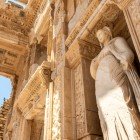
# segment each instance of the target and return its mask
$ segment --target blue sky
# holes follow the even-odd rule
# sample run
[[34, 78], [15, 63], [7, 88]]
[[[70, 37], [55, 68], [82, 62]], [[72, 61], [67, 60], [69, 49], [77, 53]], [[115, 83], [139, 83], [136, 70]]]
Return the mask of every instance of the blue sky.
[[2, 105], [3, 101], [4, 98], [8, 99], [9, 98], [12, 91], [12, 87], [10, 79], [6, 78], [7, 77], [0, 76], [0, 107]]

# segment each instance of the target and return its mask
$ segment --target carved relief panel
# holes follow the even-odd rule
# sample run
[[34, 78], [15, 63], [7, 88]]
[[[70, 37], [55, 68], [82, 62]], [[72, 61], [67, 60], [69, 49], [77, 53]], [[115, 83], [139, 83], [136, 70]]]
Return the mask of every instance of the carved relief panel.
[[57, 2], [55, 4], [54, 19], [54, 24], [53, 22], [54, 28], [54, 37], [56, 37], [60, 31], [62, 27], [62, 23], [64, 22], [65, 15], [64, 4], [63, 0], [57, 0]]
[[20, 56], [16, 53], [13, 51], [8, 51], [4, 49], [0, 49], [0, 63], [1, 63], [3, 67], [8, 68], [12, 70], [16, 70], [16, 68], [18, 64]]
[[61, 85], [62, 87], [61, 82], [61, 76], [59, 76], [55, 79], [54, 83], [55, 83], [54, 87], [53, 102], [53, 110], [52, 125], [52, 140], [61, 140], [61, 92], [62, 94], [61, 89]]
[[86, 131], [85, 113], [84, 95], [83, 86], [82, 71], [82, 67], [83, 66], [79, 65], [78, 66], [74, 71], [74, 81], [75, 89], [74, 87], [75, 97], [75, 101], [76, 117], [76, 123], [77, 135], [77, 139], [78, 139], [82, 138]]
[[65, 47], [64, 43], [65, 37], [65, 30], [64, 26], [65, 22], [65, 16], [66, 14], [64, 8], [64, 2], [62, 0], [58, 0], [55, 5], [56, 9], [55, 7], [54, 18], [54, 26], [53, 30], [54, 34], [53, 32], [54, 37], [53, 35], [54, 40], [55, 56], [56, 67], [62, 62], [63, 56], [65, 52]]

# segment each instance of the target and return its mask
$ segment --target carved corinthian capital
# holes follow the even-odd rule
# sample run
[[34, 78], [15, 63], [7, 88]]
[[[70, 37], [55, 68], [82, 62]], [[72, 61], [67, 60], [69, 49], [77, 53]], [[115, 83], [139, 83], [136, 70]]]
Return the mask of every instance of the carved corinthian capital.
[[66, 58], [67, 66], [71, 68], [74, 67], [79, 64], [80, 60], [80, 58], [86, 58], [91, 60], [92, 59], [97, 55], [100, 50], [100, 47], [96, 45], [94, 45], [90, 43], [80, 39], [78, 39], [73, 45], [72, 44], [70, 48], [69, 46], [69, 49], [66, 54]]

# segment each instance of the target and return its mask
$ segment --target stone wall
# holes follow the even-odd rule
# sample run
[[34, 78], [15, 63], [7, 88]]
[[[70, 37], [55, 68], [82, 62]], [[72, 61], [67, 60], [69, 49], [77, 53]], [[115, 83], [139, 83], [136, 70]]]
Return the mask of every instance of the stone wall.
[[8, 112], [9, 114], [10, 104], [10, 100], [5, 100], [3, 104], [0, 108], [0, 140], [3, 140], [3, 135], [5, 132], [5, 128], [7, 120]]

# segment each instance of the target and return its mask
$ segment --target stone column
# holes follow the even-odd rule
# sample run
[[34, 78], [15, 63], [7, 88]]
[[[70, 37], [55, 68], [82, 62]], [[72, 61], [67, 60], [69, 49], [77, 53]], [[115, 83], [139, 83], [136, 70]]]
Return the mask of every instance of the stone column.
[[71, 140], [73, 139], [72, 126], [72, 118], [73, 120], [72, 111], [72, 99], [71, 84], [71, 69], [67, 68], [68, 67], [63, 67], [62, 74], [62, 84], [63, 82], [62, 88], [62, 92], [61, 101], [62, 105], [60, 106], [62, 106], [61, 110], [62, 110], [61, 116], [62, 124], [62, 140]]
[[[73, 135], [75, 135], [74, 139], [89, 140], [93, 140], [97, 138], [102, 138], [102, 133], [101, 131], [97, 108], [95, 94], [95, 86], [94, 81], [91, 76], [90, 73], [90, 64], [92, 59], [96, 56], [99, 51], [98, 47], [82, 40], [79, 40], [69, 48], [68, 52], [66, 54], [67, 66], [71, 68], [72, 73], [71, 86], [72, 91], [71, 94], [73, 95], [72, 100], [73, 107], [71, 104], [73, 111], [72, 109], [73, 122], [75, 127], [73, 127]], [[66, 97], [65, 102], [69, 101]], [[76, 130], [76, 134], [74, 134], [75, 132]]]
[[98, 115], [98, 111], [96, 103], [95, 90], [95, 82], [92, 78], [90, 72], [90, 68], [91, 60], [84, 58], [82, 58], [81, 61], [82, 74], [83, 86], [83, 93], [85, 105], [85, 118], [86, 128], [86, 132], [84, 136], [83, 140], [94, 140], [96, 138], [100, 138], [100, 137], [102, 134], [100, 127], [99, 119]]
[[52, 132], [51, 134], [52, 124], [52, 117], [53, 109], [52, 111], [53, 99], [53, 82], [50, 82], [49, 89], [47, 91], [46, 100], [45, 111], [44, 126], [44, 140], [51, 140], [51, 139], [52, 135], [51, 137]]
[[29, 120], [25, 120], [27, 119], [23, 118], [22, 130], [20, 136], [20, 140], [30, 140], [31, 130], [31, 121]]
[[[52, 74], [54, 85], [53, 100], [53, 104], [52, 109], [53, 107], [52, 120], [52, 140], [58, 140], [67, 139], [67, 140], [71, 139], [72, 135], [69, 128], [71, 128], [67, 125], [71, 124], [69, 122], [68, 116], [66, 114], [70, 111], [66, 110], [68, 109], [68, 105], [65, 101], [66, 96], [69, 96], [69, 91], [66, 92], [66, 83], [67, 84], [71, 84], [66, 79], [67, 76], [66, 71], [69, 73], [70, 73], [68, 69], [66, 68], [65, 67], [64, 61], [66, 49], [65, 46], [65, 40], [67, 33], [66, 13], [66, 1], [64, 0], [61, 1], [57, 0], [55, 4], [54, 16], [53, 25], [53, 42], [54, 42], [53, 46], [54, 48], [55, 70], [53, 70]], [[67, 89], [68, 91], [70, 88]]]

